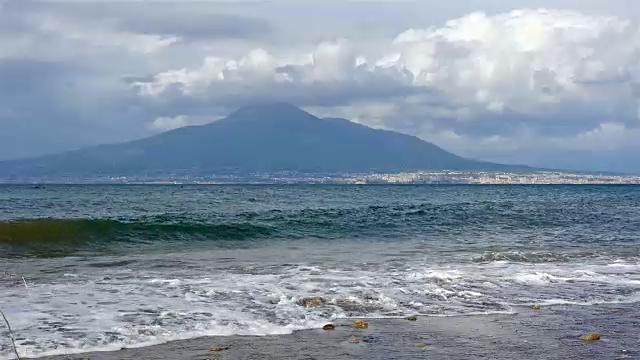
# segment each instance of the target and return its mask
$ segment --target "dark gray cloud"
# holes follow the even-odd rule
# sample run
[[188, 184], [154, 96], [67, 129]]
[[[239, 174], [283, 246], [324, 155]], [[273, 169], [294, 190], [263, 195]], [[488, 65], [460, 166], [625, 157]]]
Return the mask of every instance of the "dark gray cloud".
[[[204, 122], [222, 116], [242, 105], [265, 100], [288, 101], [313, 110], [320, 115], [348, 117], [365, 124], [420, 136], [467, 156], [552, 166], [553, 159], [571, 159], [576, 164], [587, 164], [594, 149], [605, 149], [631, 165], [638, 150], [640, 63], [640, 45], [637, 41], [640, 7], [635, 2], [622, 0], [529, 0], [516, 7], [549, 7], [569, 9], [562, 11], [509, 13], [516, 5], [510, 0], [473, 0], [447, 3], [415, 2], [358, 3], [305, 1], [292, 3], [277, 1], [239, 4], [215, 2], [62, 2], [4, 1], [0, 10], [0, 159], [71, 149], [86, 145], [127, 140], [172, 127]], [[486, 16], [463, 16], [478, 10], [487, 12]], [[537, 144], [545, 149], [543, 156], [535, 156]], [[613, 155], [600, 159], [613, 162]]]
[[[126, 108], [137, 99], [132, 93], [127, 96], [119, 92], [109, 93], [106, 89], [94, 88], [91, 83], [95, 74], [72, 64], [57, 62], [20, 59], [11, 60], [0, 60], [0, 107], [3, 115], [0, 115], [0, 154], [10, 154], [6, 157], [20, 157], [71, 149], [94, 144], [142, 136], [141, 131], [136, 133], [135, 126], [126, 122]], [[121, 89], [126, 89], [124, 82]]]
[[40, 3], [38, 7], [39, 11], [87, 22], [100, 23], [111, 26], [115, 29], [128, 32], [167, 35], [174, 35], [186, 40], [199, 40], [210, 41], [227, 38], [234, 39], [263, 39], [268, 37], [272, 30], [271, 24], [266, 20], [238, 14], [220, 13], [214, 4], [208, 4], [204, 2], [160, 2], [151, 4], [143, 2], [125, 3], [119, 2], [113, 3], [109, 2], [91, 3], [73, 2], [69, 3]]
[[236, 15], [203, 13], [193, 13], [186, 16], [181, 16], [167, 8], [167, 12], [160, 12], [146, 13], [142, 16], [121, 17], [117, 22], [119, 27], [123, 30], [144, 33], [176, 35], [184, 39], [191, 39], [208, 41], [220, 39], [256, 39], [267, 38], [272, 29], [269, 23], [265, 21]]
[[640, 173], [640, 166], [633, 152], [622, 152], [618, 150], [614, 151], [606, 149], [590, 150], [574, 150], [566, 149], [561, 152], [551, 151], [543, 148], [529, 149], [523, 149], [513, 152], [487, 155], [487, 159], [498, 162], [504, 163], [517, 164], [526, 163], [538, 167], [552, 167], [556, 169], [575, 170], [586, 170], [625, 173]]

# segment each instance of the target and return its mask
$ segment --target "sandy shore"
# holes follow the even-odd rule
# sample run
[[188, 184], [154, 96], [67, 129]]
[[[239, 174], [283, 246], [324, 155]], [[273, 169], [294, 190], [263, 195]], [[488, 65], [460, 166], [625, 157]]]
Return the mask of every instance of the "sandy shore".
[[[368, 319], [369, 329], [356, 329], [351, 326], [351, 320], [336, 321], [336, 329], [332, 331], [316, 330], [299, 331], [289, 335], [257, 337], [244, 336], [208, 337], [171, 342], [149, 347], [128, 349], [112, 352], [99, 352], [39, 358], [48, 360], [79, 359], [103, 360], [120, 359], [150, 360], [155, 359], [261, 359], [417, 359], [421, 358], [446, 359], [640, 359], [640, 309], [635, 304], [615, 306], [565, 306], [543, 307], [540, 311], [522, 307], [513, 315], [489, 315], [446, 317], [418, 317], [417, 322], [400, 319]], [[580, 341], [580, 336], [590, 332], [602, 333], [602, 340], [595, 342]], [[228, 346], [227, 350], [213, 352], [208, 349]], [[358, 344], [351, 341], [355, 338], [359, 339]]]

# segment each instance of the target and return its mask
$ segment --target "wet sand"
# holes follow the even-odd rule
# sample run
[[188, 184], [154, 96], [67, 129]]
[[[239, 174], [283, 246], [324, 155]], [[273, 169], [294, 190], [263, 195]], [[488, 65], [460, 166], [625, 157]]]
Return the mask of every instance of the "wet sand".
[[[278, 335], [261, 337], [249, 336], [207, 337], [177, 341], [149, 347], [125, 349], [112, 352], [102, 352], [46, 357], [40, 359], [54, 360], [87, 359], [96, 360], [133, 359], [137, 360], [178, 359], [210, 360], [225, 359], [417, 359], [425, 358], [444, 359], [640, 359], [640, 310], [636, 304], [610, 306], [553, 306], [540, 309], [518, 308], [516, 314], [502, 315], [482, 315], [447, 317], [418, 317], [417, 322], [403, 319], [366, 319], [369, 323], [369, 329], [354, 329], [351, 320], [336, 321], [336, 329], [332, 331], [316, 330], [299, 331], [289, 335]], [[603, 335], [601, 341], [587, 342], [580, 339], [583, 334], [597, 331]], [[226, 350], [213, 352], [208, 349], [227, 346]], [[359, 338], [359, 343], [353, 343], [352, 338]]]

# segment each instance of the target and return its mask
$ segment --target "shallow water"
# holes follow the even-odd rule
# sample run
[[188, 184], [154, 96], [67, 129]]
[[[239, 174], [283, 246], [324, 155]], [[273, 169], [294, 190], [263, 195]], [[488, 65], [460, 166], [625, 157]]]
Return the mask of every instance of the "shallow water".
[[[520, 305], [573, 304], [586, 307], [602, 304], [634, 304], [640, 301], [640, 186], [137, 186], [49, 186], [39, 190], [26, 186], [0, 186], [0, 270], [13, 274], [0, 277], [0, 306], [11, 320], [22, 353], [29, 356], [138, 346], [206, 335], [258, 335], [290, 333], [295, 330], [317, 327], [331, 319], [345, 317], [398, 317], [416, 313], [434, 316], [511, 313]], [[307, 310], [296, 303], [305, 296], [325, 296], [327, 305]], [[9, 345], [0, 333], [0, 358], [11, 357]]]

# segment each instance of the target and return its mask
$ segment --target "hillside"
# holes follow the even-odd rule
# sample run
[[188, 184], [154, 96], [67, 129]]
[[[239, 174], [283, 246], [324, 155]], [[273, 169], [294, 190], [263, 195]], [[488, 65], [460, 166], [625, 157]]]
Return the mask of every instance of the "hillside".
[[205, 174], [232, 172], [244, 174], [260, 172], [296, 171], [312, 173], [329, 172], [355, 172], [374, 171], [385, 172], [431, 170], [463, 170], [514, 171], [527, 169], [526, 167], [496, 164], [463, 158], [419, 138], [390, 131], [377, 130], [342, 119], [321, 119], [291, 105], [283, 103], [269, 103], [242, 108], [223, 119], [205, 125], [184, 127], [154, 136], [126, 143], [96, 146], [69, 152], [33, 158], [0, 162], [0, 176], [111, 175], [137, 175], [150, 172], [158, 174], [184, 170]]

